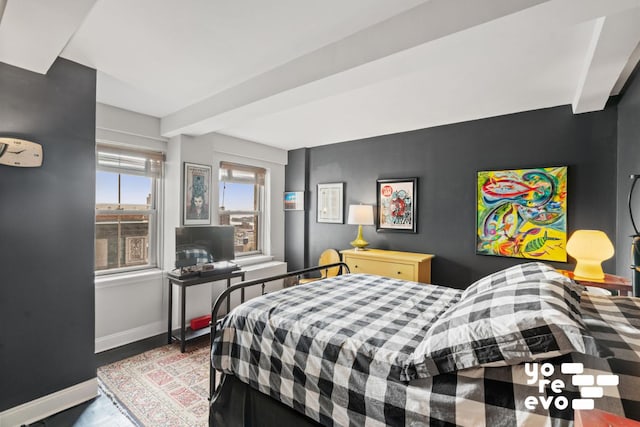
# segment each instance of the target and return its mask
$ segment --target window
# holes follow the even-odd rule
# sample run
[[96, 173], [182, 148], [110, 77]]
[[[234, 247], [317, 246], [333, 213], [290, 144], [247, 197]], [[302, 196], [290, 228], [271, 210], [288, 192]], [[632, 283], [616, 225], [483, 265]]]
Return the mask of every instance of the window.
[[262, 168], [225, 162], [221, 162], [219, 180], [219, 225], [233, 225], [235, 229], [235, 253], [236, 257], [244, 255], [262, 253], [263, 238], [261, 233], [263, 229], [263, 217], [265, 193], [265, 180], [266, 170]]
[[99, 144], [97, 148], [96, 161], [96, 213], [95, 242], [95, 272], [116, 272], [157, 266], [157, 252], [159, 230], [158, 207], [164, 156], [160, 153], [149, 152], [117, 148]]

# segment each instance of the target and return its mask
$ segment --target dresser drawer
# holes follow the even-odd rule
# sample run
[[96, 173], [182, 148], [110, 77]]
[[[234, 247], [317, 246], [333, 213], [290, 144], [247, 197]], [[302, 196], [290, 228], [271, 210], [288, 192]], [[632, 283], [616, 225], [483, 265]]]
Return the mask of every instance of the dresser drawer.
[[352, 273], [363, 273], [374, 274], [394, 278], [398, 278], [406, 280], [415, 280], [416, 275], [414, 265], [395, 262], [386, 262], [378, 260], [374, 260], [351, 257], [347, 257], [346, 261]]
[[345, 250], [341, 251], [343, 261], [349, 266], [351, 273], [365, 273], [406, 280], [424, 283], [431, 283], [431, 260], [435, 255], [406, 252], [394, 251], [375, 249], [370, 249], [365, 251]]

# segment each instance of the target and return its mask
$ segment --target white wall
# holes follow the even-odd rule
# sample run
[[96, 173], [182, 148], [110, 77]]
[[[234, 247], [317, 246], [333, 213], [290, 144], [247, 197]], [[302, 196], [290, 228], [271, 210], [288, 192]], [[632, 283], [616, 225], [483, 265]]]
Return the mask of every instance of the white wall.
[[[269, 258], [261, 258], [262, 263], [248, 266], [246, 280], [284, 273], [286, 269], [284, 258], [284, 213], [282, 207], [282, 194], [284, 190], [284, 169], [287, 159], [286, 151], [219, 134], [213, 134], [197, 137], [181, 135], [168, 140], [160, 135], [160, 123], [159, 119], [105, 105], [98, 103], [96, 117], [96, 141], [162, 151], [166, 154], [162, 218], [164, 239], [161, 243], [160, 269], [140, 273], [96, 276], [96, 352], [102, 351], [166, 332], [168, 311], [168, 284], [164, 271], [172, 269], [175, 261], [175, 228], [181, 225], [182, 169], [183, 161], [211, 165], [214, 179], [211, 197], [213, 203], [218, 200], [218, 164], [223, 160], [263, 167], [268, 170], [270, 192], [267, 196], [271, 207], [265, 216], [272, 234], [266, 251]], [[212, 300], [224, 289], [224, 282], [212, 284], [198, 285], [187, 290], [187, 319], [209, 313]], [[178, 310], [179, 304], [178, 289], [174, 287], [173, 314], [173, 327], [177, 328]], [[217, 211], [212, 209], [212, 224], [217, 223]], [[279, 286], [271, 285], [271, 291]], [[248, 296], [255, 294], [248, 291]]]
[[102, 276], [96, 279], [96, 290], [95, 294], [96, 304], [96, 340], [96, 352], [102, 351], [113, 348], [145, 338], [157, 335], [167, 330], [167, 292], [168, 286], [161, 270], [135, 274]]
[[[216, 206], [219, 197], [218, 184], [219, 162], [227, 161], [266, 168], [269, 191], [267, 197], [271, 209], [265, 213], [264, 221], [267, 228], [271, 230], [271, 241], [265, 245], [265, 254], [269, 258], [261, 258], [265, 263], [273, 260], [281, 262], [276, 272], [271, 264], [268, 270], [263, 272], [259, 269], [246, 277], [248, 281], [252, 275], [262, 276], [285, 273], [287, 265], [283, 263], [284, 257], [284, 212], [282, 208], [282, 195], [284, 191], [284, 169], [287, 159], [286, 151], [244, 140], [214, 133], [197, 137], [182, 135], [172, 138], [169, 142], [170, 150], [167, 156], [167, 164], [172, 167], [171, 174], [171, 184], [167, 183], [165, 190], [167, 200], [181, 200], [183, 195], [181, 186], [174, 188], [176, 182], [181, 182], [182, 169], [181, 165], [186, 162], [208, 165], [212, 167], [213, 182], [210, 197], [212, 206]], [[211, 303], [225, 288], [225, 282], [219, 282], [212, 285], [198, 285], [187, 289], [186, 318], [188, 319], [210, 313]], [[167, 219], [165, 223], [165, 270], [172, 269], [175, 261], [175, 227], [181, 224], [182, 212], [180, 203], [166, 203]], [[174, 287], [173, 324], [178, 325], [178, 308], [180, 304], [178, 288]], [[216, 224], [218, 220], [218, 211], [212, 208], [212, 223]]]
[[160, 136], [160, 119], [153, 117], [137, 113], [98, 103], [96, 106], [96, 138], [97, 142], [112, 143], [165, 152], [167, 149], [167, 138]]

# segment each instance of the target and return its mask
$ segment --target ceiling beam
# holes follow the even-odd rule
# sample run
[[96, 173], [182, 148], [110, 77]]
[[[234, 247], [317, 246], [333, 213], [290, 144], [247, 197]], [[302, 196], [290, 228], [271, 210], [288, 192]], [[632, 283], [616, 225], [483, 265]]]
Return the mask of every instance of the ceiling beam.
[[[431, 0], [380, 23], [289, 62], [240, 84], [162, 118], [161, 132], [166, 138], [180, 134], [197, 135], [223, 130], [262, 117], [392, 78], [397, 77], [397, 67], [389, 66], [394, 61], [407, 62], [408, 52], [428, 46], [437, 41], [477, 27], [503, 22], [518, 23], [519, 27], [515, 31], [536, 31], [543, 21], [547, 31], [555, 31], [571, 23], [578, 25], [608, 14], [614, 14], [640, 7], [640, 0], [619, 0], [604, 2], [600, 0], [578, 0], [516, 1], [494, 0], [479, 2], [472, 0]], [[509, 20], [500, 19], [508, 16]]]
[[608, 99], [613, 94], [614, 88], [620, 84], [620, 77], [630, 60], [640, 41], [640, 7], [617, 14], [599, 18], [594, 21], [592, 38], [578, 82], [576, 93], [572, 105], [574, 114], [603, 110]]
[[614, 96], [620, 94], [637, 65], [640, 61], [640, 41], [631, 55], [626, 65], [620, 75], [612, 91], [611, 95]]
[[[321, 84], [322, 80], [424, 44], [552, 0], [495, 0], [479, 2], [475, 0], [430, 0], [416, 7], [296, 59], [234, 87], [212, 96], [186, 108], [162, 118], [161, 131], [163, 136], [170, 137], [180, 134], [203, 134], [228, 127], [236, 123], [288, 108], [318, 99], [320, 94], [324, 97], [344, 91], [345, 87], [337, 82], [305, 90], [300, 88]], [[348, 87], [353, 88], [352, 81]]]
[[5, 5], [4, 12], [0, 21], [0, 61], [8, 64], [35, 72], [45, 74], [58, 56], [69, 40], [79, 27], [97, 0], [1, 0]]

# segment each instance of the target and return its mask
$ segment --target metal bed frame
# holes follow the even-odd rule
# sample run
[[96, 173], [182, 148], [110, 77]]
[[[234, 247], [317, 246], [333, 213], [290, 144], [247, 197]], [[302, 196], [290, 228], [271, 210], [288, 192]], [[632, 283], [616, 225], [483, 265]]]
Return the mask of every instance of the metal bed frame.
[[[211, 315], [211, 339], [210, 354], [212, 349], [213, 343], [219, 331], [220, 325], [222, 320], [219, 316], [218, 312], [225, 300], [230, 299], [230, 294], [240, 289], [241, 293], [240, 303], [245, 303], [245, 289], [254, 286], [261, 285], [261, 295], [265, 295], [265, 289], [266, 283], [291, 277], [295, 277], [297, 283], [303, 275], [324, 270], [326, 276], [327, 271], [333, 268], [339, 267], [338, 275], [350, 273], [350, 270], [347, 264], [343, 262], [311, 267], [273, 276], [252, 280], [240, 282], [224, 290], [217, 298], [212, 308]], [[209, 401], [212, 400], [217, 389], [216, 385], [217, 373], [210, 361], [210, 386]], [[220, 383], [222, 385], [222, 377]]]

